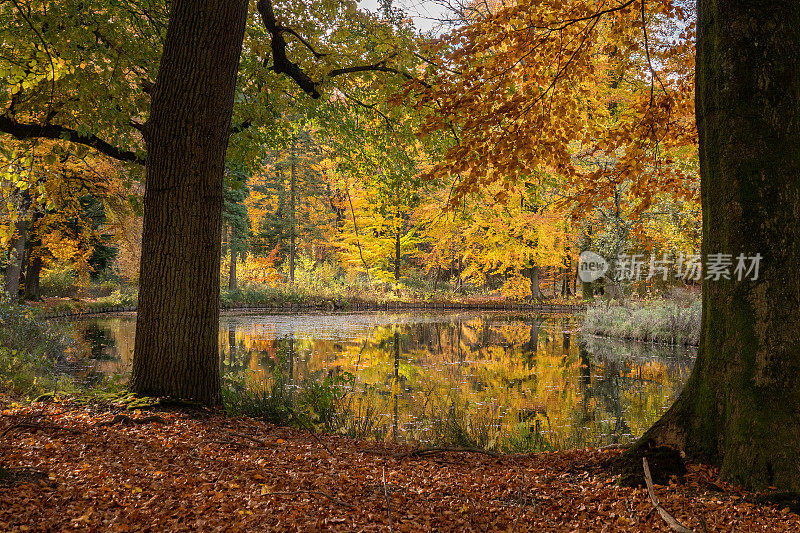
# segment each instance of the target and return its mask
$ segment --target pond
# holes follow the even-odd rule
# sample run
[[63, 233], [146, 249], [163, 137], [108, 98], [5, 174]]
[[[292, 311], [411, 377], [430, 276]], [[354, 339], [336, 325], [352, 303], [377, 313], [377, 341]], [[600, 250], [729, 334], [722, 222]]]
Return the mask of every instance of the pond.
[[[631, 441], [649, 427], [677, 397], [694, 362], [694, 352], [680, 348], [623, 343], [581, 335], [579, 319], [574, 316], [517, 314], [504, 312], [291, 314], [220, 317], [220, 365], [229, 401], [249, 406], [249, 410], [279, 416], [281, 401], [302, 412], [321, 429], [354, 436], [445, 445], [477, 446], [511, 452], [586, 447]], [[76, 326], [91, 352], [95, 368], [105, 374], [128, 374], [134, 346], [135, 320], [134, 316], [75, 321]]]

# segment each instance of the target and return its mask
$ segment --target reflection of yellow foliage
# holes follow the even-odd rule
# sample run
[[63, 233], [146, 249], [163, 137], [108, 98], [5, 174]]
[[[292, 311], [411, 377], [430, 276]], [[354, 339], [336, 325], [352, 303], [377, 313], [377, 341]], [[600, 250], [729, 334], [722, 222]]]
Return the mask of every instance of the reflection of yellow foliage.
[[[576, 327], [572, 318], [550, 317], [535, 327], [533, 319], [498, 321], [475, 317], [454, 318], [448, 323], [372, 327], [347, 339], [314, 339], [296, 335], [293, 341], [292, 378], [298, 383], [343, 372], [354, 373], [356, 384], [354, 403], [374, 409], [388, 425], [393, 421], [396, 402], [399, 431], [407, 437], [424, 441], [432, 438], [431, 421], [445, 417], [451, 406], [462, 407], [473, 424], [493, 422], [497, 435], [510, 435], [522, 428], [538, 428], [544, 438], [557, 447], [581, 446], [607, 443], [601, 435], [628, 430], [637, 436], [653, 423], [668, 406], [688, 373], [688, 368], [671, 366], [660, 359], [605, 360], [582, 354], [576, 338], [565, 345], [563, 331]], [[224, 367], [236, 371], [246, 371], [256, 384], [269, 384], [273, 378], [271, 368], [280, 368], [286, 376], [288, 338], [279, 338], [274, 325], [259, 323], [232, 324], [219, 333]], [[395, 361], [395, 330], [400, 342], [399, 360]], [[235, 361], [231, 361], [231, 336], [235, 345]]]

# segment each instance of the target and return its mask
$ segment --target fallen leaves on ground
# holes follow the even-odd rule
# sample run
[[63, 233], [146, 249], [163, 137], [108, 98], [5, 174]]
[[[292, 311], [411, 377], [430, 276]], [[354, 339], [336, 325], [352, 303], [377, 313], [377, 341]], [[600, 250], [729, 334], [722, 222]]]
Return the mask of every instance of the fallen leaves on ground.
[[[392, 531], [669, 531], [648, 500], [646, 489], [618, 488], [605, 466], [620, 450], [584, 450], [499, 457], [459, 452], [402, 457], [408, 447], [320, 435], [334, 456], [306, 431], [280, 427], [248, 418], [198, 412], [162, 412], [145, 422], [148, 413], [128, 412], [123, 418], [114, 407], [55, 403], [22, 407], [0, 406], [0, 464], [11, 476], [0, 482], [0, 531], [102, 530], [107, 531], [252, 531], [389, 531], [391, 514]], [[684, 484], [655, 487], [663, 506], [677, 519], [697, 531], [800, 531], [800, 516], [778, 507], [754, 505], [750, 494], [719, 481], [713, 469], [691, 464]]]

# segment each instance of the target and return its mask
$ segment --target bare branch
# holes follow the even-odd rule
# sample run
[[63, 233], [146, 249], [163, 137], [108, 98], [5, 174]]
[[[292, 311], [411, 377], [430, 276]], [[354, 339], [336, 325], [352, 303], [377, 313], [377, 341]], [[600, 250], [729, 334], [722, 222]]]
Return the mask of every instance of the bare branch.
[[646, 457], [643, 457], [643, 467], [648, 494], [651, 502], [661, 517], [673, 531], [680, 533], [695, 533], [693, 530], [688, 528], [679, 522], [666, 511], [661, 505], [659, 500], [654, 491], [652, 477]]
[[309, 51], [318, 59], [326, 56], [328, 54], [317, 52], [310, 43], [297, 32], [290, 28], [282, 26], [278, 26], [279, 30], [284, 32], [289, 33], [299, 40], [303, 44], [304, 44]]

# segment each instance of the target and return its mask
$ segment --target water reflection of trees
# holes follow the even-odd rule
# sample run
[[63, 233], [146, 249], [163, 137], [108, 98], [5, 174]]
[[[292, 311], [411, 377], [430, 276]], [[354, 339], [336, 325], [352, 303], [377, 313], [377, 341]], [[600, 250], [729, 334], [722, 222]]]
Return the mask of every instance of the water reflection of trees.
[[[322, 377], [341, 370], [354, 372], [359, 383], [378, 391], [369, 398], [386, 418], [386, 432], [399, 439], [434, 439], [431, 430], [437, 417], [449, 415], [458, 407], [466, 427], [482, 419], [493, 425], [490, 431], [509, 433], [525, 429], [543, 433], [555, 447], [626, 441], [652, 422], [678, 391], [688, 370], [689, 359], [589, 340], [573, 341], [574, 322], [542, 317], [519, 317], [505, 322], [479, 318], [457, 319], [447, 322], [378, 327], [362, 338], [333, 345], [327, 341], [312, 341], [312, 357], [305, 362], [302, 378]], [[292, 353], [290, 338], [284, 346], [276, 339], [275, 354]]]
[[[258, 321], [228, 317], [222, 321], [220, 370], [227, 375], [246, 375], [253, 383], [268, 384], [279, 374], [288, 384], [296, 386], [346, 373], [355, 375], [351, 394], [379, 415], [380, 433], [400, 439], [436, 440], [437, 424], [444, 418], [457, 416], [464, 427], [483, 434], [496, 445], [511, 436], [535, 438], [556, 448], [623, 441], [639, 434], [655, 420], [676, 395], [687, 376], [692, 360], [690, 355], [667, 348], [627, 345], [580, 335], [577, 321], [571, 317], [514, 315], [510, 316], [464, 314], [428, 318], [421, 322], [398, 320], [399, 324], [383, 323], [349, 335], [315, 337], [306, 330], [293, 331], [284, 321], [281, 331], [271, 326], [269, 316]], [[110, 332], [111, 338], [119, 345], [118, 333]]]

